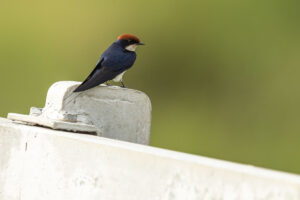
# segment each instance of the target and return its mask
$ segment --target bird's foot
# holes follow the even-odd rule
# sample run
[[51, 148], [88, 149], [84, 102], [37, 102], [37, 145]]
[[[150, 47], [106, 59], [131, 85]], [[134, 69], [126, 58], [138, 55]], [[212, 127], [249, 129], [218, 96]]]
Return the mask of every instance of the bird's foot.
[[121, 82], [121, 87], [123, 88], [127, 88], [123, 82], [122, 80]]

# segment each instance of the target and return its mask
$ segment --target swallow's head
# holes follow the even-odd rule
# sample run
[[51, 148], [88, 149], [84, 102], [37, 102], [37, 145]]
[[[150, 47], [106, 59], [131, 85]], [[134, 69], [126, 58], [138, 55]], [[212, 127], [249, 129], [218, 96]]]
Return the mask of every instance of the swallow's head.
[[117, 41], [121, 44], [122, 47], [129, 51], [135, 51], [136, 47], [140, 45], [144, 45], [145, 44], [141, 43], [139, 39], [135, 36], [131, 34], [123, 34], [119, 36]]

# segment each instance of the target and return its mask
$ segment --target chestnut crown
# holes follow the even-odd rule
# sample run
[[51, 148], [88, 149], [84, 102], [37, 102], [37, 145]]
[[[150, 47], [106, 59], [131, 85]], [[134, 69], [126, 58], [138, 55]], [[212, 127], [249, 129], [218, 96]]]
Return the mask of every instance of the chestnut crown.
[[128, 42], [128, 44], [132, 44], [143, 45], [143, 43], [141, 43], [139, 39], [135, 36], [131, 34], [121, 34], [118, 38], [118, 40], [124, 40]]

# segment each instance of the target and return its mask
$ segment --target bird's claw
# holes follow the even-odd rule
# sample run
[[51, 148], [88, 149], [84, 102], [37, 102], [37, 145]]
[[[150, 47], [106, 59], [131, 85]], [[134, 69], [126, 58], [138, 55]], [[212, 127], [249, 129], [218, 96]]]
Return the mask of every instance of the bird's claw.
[[125, 88], [126, 88], [125, 83], [124, 85], [123, 81], [121, 81], [121, 85], [123, 85], [120, 87]]

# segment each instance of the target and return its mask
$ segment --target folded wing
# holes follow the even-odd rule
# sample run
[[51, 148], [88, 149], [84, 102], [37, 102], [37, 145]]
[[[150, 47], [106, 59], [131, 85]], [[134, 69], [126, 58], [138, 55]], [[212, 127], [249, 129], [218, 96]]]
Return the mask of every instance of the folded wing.
[[82, 83], [82, 84], [77, 87], [74, 91], [75, 92], [79, 92], [87, 90], [114, 78], [115, 77], [122, 72], [119, 71], [121, 70], [115, 70], [114, 68], [103, 66], [102, 65], [104, 59], [102, 58], [97, 64], [93, 71], [90, 74]]

